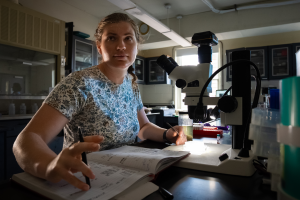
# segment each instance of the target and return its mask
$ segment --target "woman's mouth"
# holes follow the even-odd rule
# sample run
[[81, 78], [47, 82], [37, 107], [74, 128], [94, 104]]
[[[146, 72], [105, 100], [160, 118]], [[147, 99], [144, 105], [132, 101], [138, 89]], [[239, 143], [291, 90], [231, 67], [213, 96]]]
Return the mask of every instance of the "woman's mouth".
[[116, 58], [118, 60], [123, 60], [127, 59], [128, 55], [124, 54], [117, 54], [113, 56], [115, 57], [113, 58]]

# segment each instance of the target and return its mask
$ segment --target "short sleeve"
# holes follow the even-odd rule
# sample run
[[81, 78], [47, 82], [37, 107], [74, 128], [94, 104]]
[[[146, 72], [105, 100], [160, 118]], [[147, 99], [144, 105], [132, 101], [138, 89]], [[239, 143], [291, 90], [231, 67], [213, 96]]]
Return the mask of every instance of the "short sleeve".
[[137, 97], [137, 110], [138, 112], [144, 107], [142, 101], [139, 89], [137, 91], [137, 95], [136, 93]]
[[86, 100], [86, 96], [84, 92], [82, 92], [82, 88], [84, 88], [84, 86], [82, 86], [82, 81], [83, 83], [82, 77], [78, 76], [70, 75], [67, 77], [58, 84], [55, 87], [48, 96], [45, 100], [44, 102], [57, 110], [61, 113], [70, 121], [72, 120], [73, 116], [74, 116], [80, 112]]

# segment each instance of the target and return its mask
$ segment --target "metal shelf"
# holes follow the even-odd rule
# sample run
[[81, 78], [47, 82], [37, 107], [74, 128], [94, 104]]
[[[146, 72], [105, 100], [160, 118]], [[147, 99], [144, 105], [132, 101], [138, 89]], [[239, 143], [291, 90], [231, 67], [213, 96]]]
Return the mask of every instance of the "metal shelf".
[[13, 99], [15, 100], [20, 99], [35, 100], [42, 100], [46, 99], [47, 96], [29, 96], [13, 95], [0, 95], [0, 99], [10, 99], [8, 100]]

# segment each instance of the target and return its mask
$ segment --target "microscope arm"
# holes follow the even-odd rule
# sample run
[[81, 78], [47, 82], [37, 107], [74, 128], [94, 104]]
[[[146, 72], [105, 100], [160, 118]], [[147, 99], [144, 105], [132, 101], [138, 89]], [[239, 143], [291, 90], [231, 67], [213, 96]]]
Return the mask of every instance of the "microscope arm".
[[[220, 112], [221, 124], [222, 126], [229, 125], [242, 125], [242, 98], [240, 97], [235, 97], [238, 103], [237, 109], [233, 112], [229, 113]], [[210, 105], [218, 105], [219, 97], [203, 97], [203, 106]], [[186, 97], [184, 103], [185, 101], [185, 105], [194, 106], [196, 106], [198, 102], [199, 98], [197, 97]]]

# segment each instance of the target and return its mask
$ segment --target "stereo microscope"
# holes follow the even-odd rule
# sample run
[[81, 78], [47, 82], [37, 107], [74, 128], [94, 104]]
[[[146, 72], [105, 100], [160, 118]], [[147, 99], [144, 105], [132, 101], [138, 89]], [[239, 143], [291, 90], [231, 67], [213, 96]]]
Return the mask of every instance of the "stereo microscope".
[[[191, 155], [177, 164], [177, 166], [181, 167], [213, 172], [244, 176], [250, 176], [256, 171], [252, 163], [255, 157], [251, 149], [251, 144], [248, 139], [249, 127], [251, 116], [251, 109], [257, 106], [260, 88], [260, 75], [257, 66], [250, 61], [250, 50], [237, 51], [232, 53], [232, 62], [225, 65], [212, 74], [212, 66], [211, 62], [212, 50], [211, 46], [218, 45], [218, 39], [213, 32], [207, 31], [208, 32], [194, 33], [191, 43], [198, 47], [198, 56], [199, 64], [196, 66], [180, 66], [170, 57], [164, 55], [160, 56], [157, 60], [158, 65], [165, 70], [168, 74], [169, 79], [175, 81], [177, 87], [182, 89], [182, 93], [187, 93], [184, 101], [188, 108], [189, 118], [197, 122], [199, 121], [204, 122], [208, 118], [207, 105], [217, 105], [216, 109], [220, 109], [221, 125], [231, 125], [232, 145], [214, 144], [206, 144], [210, 150], [202, 154], [195, 154], [191, 153]], [[230, 96], [214, 97], [208, 97], [208, 93], [211, 93], [211, 80], [222, 70], [232, 65], [232, 91]], [[251, 81], [250, 64], [254, 67], [257, 75], [254, 77], [257, 83], [255, 97], [251, 106]], [[182, 146], [172, 146], [166, 148], [170, 150], [184, 150]]]

